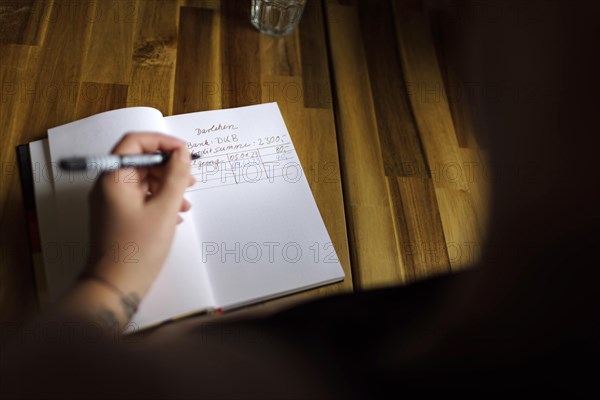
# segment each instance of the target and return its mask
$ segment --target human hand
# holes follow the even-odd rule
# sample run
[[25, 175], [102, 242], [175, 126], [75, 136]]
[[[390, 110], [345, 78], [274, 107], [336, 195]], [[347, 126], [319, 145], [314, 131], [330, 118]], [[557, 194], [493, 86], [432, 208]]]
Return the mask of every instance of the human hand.
[[98, 321], [104, 328], [121, 330], [134, 314], [139, 303], [149, 289], [160, 270], [169, 252], [177, 223], [182, 220], [177, 213], [189, 210], [191, 205], [182, 197], [186, 187], [193, 185], [195, 180], [190, 173], [190, 155], [182, 141], [165, 135], [153, 133], [126, 134], [112, 151], [118, 155], [152, 153], [157, 151], [170, 152], [171, 156], [166, 165], [146, 168], [126, 168], [105, 173], [99, 177], [90, 194], [91, 243], [90, 256], [86, 272], [87, 279], [79, 280], [57, 305], [58, 316], [62, 315]]
[[195, 180], [190, 173], [190, 155], [182, 141], [162, 134], [140, 133], [127, 135], [113, 148], [113, 153], [121, 155], [129, 154], [152, 153], [158, 151], [168, 152], [172, 154], [166, 165], [144, 168], [127, 168], [104, 173], [97, 181], [90, 195], [91, 225], [91, 247], [89, 268], [92, 274], [100, 276], [125, 291], [133, 291], [141, 296], [147, 291], [161, 268], [168, 254], [175, 230], [176, 224], [182, 220], [178, 213], [188, 211], [191, 205], [182, 197], [186, 188], [194, 184]]

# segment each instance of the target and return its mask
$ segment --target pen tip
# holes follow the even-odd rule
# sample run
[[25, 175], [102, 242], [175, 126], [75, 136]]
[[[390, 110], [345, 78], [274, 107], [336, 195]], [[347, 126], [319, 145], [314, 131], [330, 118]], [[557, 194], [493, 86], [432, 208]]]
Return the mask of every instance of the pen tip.
[[59, 163], [59, 167], [63, 170], [69, 170], [73, 171], [80, 170], [85, 170], [87, 166], [87, 160], [84, 158], [70, 158], [72, 159], [61, 160]]

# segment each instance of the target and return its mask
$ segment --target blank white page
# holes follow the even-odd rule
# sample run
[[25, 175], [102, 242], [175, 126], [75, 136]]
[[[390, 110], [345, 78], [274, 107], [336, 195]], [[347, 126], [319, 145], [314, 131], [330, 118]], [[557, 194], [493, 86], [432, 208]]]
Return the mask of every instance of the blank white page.
[[[198, 261], [200, 257], [195, 228], [190, 215], [183, 215], [184, 221], [178, 226], [170, 252], [164, 266], [150, 291], [144, 299], [132, 322], [143, 328], [170, 318], [211, 307], [214, 302], [207, 279], [206, 271]], [[51, 159], [56, 163], [63, 157], [100, 154], [108, 154], [125, 133], [132, 131], [167, 132], [161, 113], [155, 109], [143, 107], [136, 107], [105, 112], [49, 130], [49, 139]], [[98, 173], [72, 172], [65, 172], [55, 169], [54, 187], [56, 199], [57, 241], [63, 252], [60, 277], [53, 281], [52, 295], [58, 295], [71, 284], [84, 265], [87, 256], [89, 223], [87, 198]], [[119, 257], [135, 262], [135, 245], [119, 244]]]
[[201, 159], [194, 162], [193, 172], [198, 182], [188, 193], [202, 252], [202, 260], [206, 263], [217, 306], [221, 308], [231, 308], [327, 283], [343, 279], [344, 274], [306, 179], [283, 119], [276, 103], [165, 117], [169, 132], [187, 141], [190, 150], [201, 155]]

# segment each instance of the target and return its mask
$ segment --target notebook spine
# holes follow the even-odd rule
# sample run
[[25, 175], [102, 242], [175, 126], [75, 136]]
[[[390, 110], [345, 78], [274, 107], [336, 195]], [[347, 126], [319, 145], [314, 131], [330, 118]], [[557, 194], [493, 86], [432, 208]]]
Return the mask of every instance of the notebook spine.
[[28, 236], [32, 257], [32, 264], [35, 281], [35, 286], [38, 306], [42, 307], [42, 300], [39, 294], [45, 290], [45, 286], [43, 270], [43, 259], [35, 199], [33, 180], [33, 172], [31, 164], [31, 157], [28, 143], [16, 146], [17, 158], [23, 202], [27, 226]]

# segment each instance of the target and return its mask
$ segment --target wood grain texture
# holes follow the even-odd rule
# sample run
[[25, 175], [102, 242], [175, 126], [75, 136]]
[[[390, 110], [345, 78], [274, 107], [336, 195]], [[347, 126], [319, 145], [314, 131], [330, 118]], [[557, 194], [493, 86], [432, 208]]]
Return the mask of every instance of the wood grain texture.
[[396, 229], [399, 251], [403, 260], [403, 270], [405, 281], [409, 282], [440, 274], [446, 272], [450, 272], [450, 261], [446, 247], [446, 238], [444, 233], [434, 187], [431, 179], [415, 177], [389, 178], [390, 196], [393, 210], [394, 224]]
[[53, 2], [41, 0], [16, 0], [14, 1], [4, 2], [0, 3], [0, 43], [5, 43], [31, 45], [39, 45], [44, 36], [49, 21], [54, 17], [53, 10]]
[[344, 282], [295, 295], [269, 304], [288, 304], [299, 299], [411, 282], [469, 266], [477, 259], [486, 225], [490, 178], [475, 123], [469, 124], [469, 108], [458, 103], [452, 92], [454, 49], [451, 25], [439, 22], [419, 0], [407, 2], [327, 1], [310, 0], [299, 28], [286, 38], [275, 38], [259, 34], [249, 23], [249, 8], [233, 1], [201, 0], [131, 0], [74, 2], [68, 1], [13, 0], [0, 14], [0, 58], [2, 146], [0, 150], [0, 227], [0, 319], [30, 315], [35, 309], [33, 279], [14, 149], [16, 145], [45, 137], [48, 128], [103, 111], [126, 106], [154, 106], [166, 115], [277, 101], [289, 129], [315, 199], [347, 276]]
[[460, 148], [459, 153], [463, 162], [463, 168], [469, 189], [470, 200], [476, 216], [475, 218], [477, 227], [478, 237], [481, 241], [485, 240], [485, 236], [488, 219], [488, 204], [490, 204], [491, 194], [491, 186], [493, 182], [492, 172], [488, 164], [488, 158], [487, 151], [477, 148]]
[[220, 34], [218, 30], [213, 29], [219, 16], [216, 11], [201, 8], [181, 7], [180, 16], [179, 37], [175, 78], [175, 88], [173, 113], [178, 114], [211, 109], [218, 109], [221, 102], [221, 91], [222, 85], [220, 81], [221, 68], [219, 63], [221, 52], [219, 45]]
[[260, 37], [249, 22], [250, 16], [249, 7], [242, 7], [236, 2], [223, 1], [222, 6], [221, 37], [222, 43], [222, 83], [221, 87], [222, 97], [222, 107], [226, 108], [257, 104], [261, 102], [260, 70], [259, 45]]
[[139, 6], [137, 1], [126, 1], [116, 2], [99, 1], [81, 4], [81, 7], [85, 8], [86, 18], [90, 25], [90, 41], [93, 45], [89, 46], [87, 50], [87, 58], [83, 64], [81, 81], [86, 81], [102, 83], [128, 84], [131, 72], [131, 59], [133, 34], [138, 16]]
[[457, 66], [456, 32], [458, 23], [450, 12], [442, 10], [430, 12], [430, 18], [434, 43], [444, 84], [444, 88], [453, 119], [457, 140], [461, 148], [467, 147], [476, 148], [484, 146], [484, 138], [476, 136], [478, 131], [470, 103], [473, 87], [469, 86], [469, 82], [461, 82], [456, 72]]
[[[366, 288], [397, 283], [406, 283], [463, 268], [476, 262], [485, 227], [487, 199], [486, 182], [468, 175], [482, 169], [486, 163], [476, 141], [468, 141], [469, 149], [461, 149], [445, 89], [448, 69], [439, 63], [438, 54], [445, 54], [444, 60], [451, 59], [453, 48], [434, 41], [427, 7], [420, 1], [332, 1], [326, 3], [332, 74], [334, 78], [336, 122], [340, 152], [350, 247], [355, 287]], [[468, 113], [469, 109], [461, 108], [461, 112]]]
[[307, 3], [300, 25], [300, 45], [302, 57], [302, 77], [304, 97], [304, 106], [310, 108], [332, 108], [331, 97], [331, 89], [329, 78], [325, 31], [321, 1], [312, 1]]
[[82, 82], [78, 94], [75, 114], [75, 118], [79, 119], [83, 118], [106, 111], [126, 107], [127, 103], [127, 95], [128, 89], [127, 85], [98, 83], [94, 82]]
[[138, 16], [135, 22], [136, 27], [133, 39], [133, 51], [131, 55], [131, 75], [129, 79], [127, 105], [132, 106], [150, 106], [159, 110], [165, 115], [172, 114], [175, 68], [180, 8], [177, 1], [145, 0], [139, 9]]
[[22, 137], [24, 142], [45, 137], [47, 128], [73, 121], [82, 71], [89, 47], [91, 26], [86, 7], [78, 7], [69, 2], [59, 1], [53, 5], [53, 18], [49, 21], [44, 40], [44, 44], [40, 49], [39, 69], [29, 79], [30, 84], [23, 89], [24, 93], [29, 94], [27, 100], [19, 104], [22, 111], [27, 115], [35, 115], [37, 118], [28, 118], [23, 132], [30, 137]]
[[460, 158], [458, 154], [458, 145], [450, 111], [444, 91], [444, 84], [440, 71], [432, 38], [429, 22], [425, 13], [406, 11], [406, 3], [393, 2], [393, 6], [398, 45], [402, 61], [402, 66], [413, 111], [427, 159], [431, 175], [438, 171], [438, 176], [434, 181], [436, 187], [445, 187], [463, 190], [467, 189], [466, 183], [463, 178], [453, 179], [449, 178], [443, 174], [443, 169], [450, 165], [460, 164]]
[[260, 43], [261, 73], [272, 76], [299, 76], [301, 72], [300, 61], [300, 53], [298, 45], [298, 30], [289, 35], [281, 38], [275, 38], [265, 35], [261, 35], [259, 39]]
[[349, 233], [352, 271], [357, 289], [400, 283], [403, 277], [401, 261], [397, 251], [384, 167], [378, 135], [373, 103], [358, 15], [356, 8], [327, 2], [327, 13], [336, 16], [336, 23], [328, 22], [332, 66], [335, 76], [335, 90], [337, 101], [335, 105], [336, 121], [340, 152], [344, 194]]
[[401, 64], [396, 44], [388, 39], [395, 35], [391, 3], [360, 0], [358, 9], [361, 23], [361, 30], [365, 48], [365, 55], [368, 66], [369, 77], [372, 87], [374, 105], [382, 155], [384, 162], [385, 174], [389, 176], [422, 177], [430, 176], [407, 93], [407, 89], [401, 69]]

